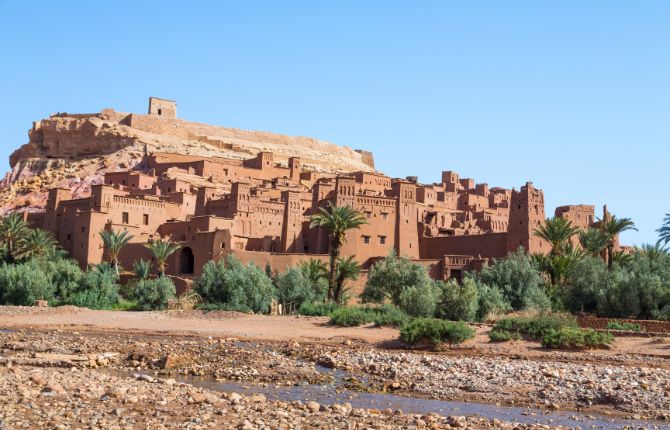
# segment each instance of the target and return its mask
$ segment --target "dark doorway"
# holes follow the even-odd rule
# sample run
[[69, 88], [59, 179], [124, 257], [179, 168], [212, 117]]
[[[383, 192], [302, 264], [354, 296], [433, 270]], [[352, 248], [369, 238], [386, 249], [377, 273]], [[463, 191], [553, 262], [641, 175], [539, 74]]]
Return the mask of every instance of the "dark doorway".
[[194, 273], [194, 256], [191, 248], [187, 247], [182, 249], [179, 259], [180, 273], [185, 274], [190, 274]]

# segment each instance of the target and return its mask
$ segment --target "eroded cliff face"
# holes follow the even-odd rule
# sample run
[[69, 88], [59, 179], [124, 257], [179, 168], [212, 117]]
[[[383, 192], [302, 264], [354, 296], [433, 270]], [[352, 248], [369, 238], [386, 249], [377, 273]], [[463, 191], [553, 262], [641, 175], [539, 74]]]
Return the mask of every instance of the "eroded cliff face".
[[19, 209], [34, 211], [44, 209], [48, 189], [58, 186], [70, 188], [74, 198], [88, 196], [92, 184], [101, 183], [105, 172], [129, 169], [140, 163], [145, 152], [156, 152], [238, 159], [253, 158], [259, 151], [271, 151], [276, 162], [286, 163], [290, 156], [300, 157], [306, 170], [330, 173], [340, 173], [375, 170], [371, 153], [364, 151], [357, 151], [314, 138], [289, 136], [266, 132], [249, 131], [197, 123], [153, 115], [128, 114], [106, 109], [97, 114], [75, 114], [59, 113], [34, 123], [29, 133], [29, 142], [10, 155], [11, 170], [0, 183], [0, 212]]

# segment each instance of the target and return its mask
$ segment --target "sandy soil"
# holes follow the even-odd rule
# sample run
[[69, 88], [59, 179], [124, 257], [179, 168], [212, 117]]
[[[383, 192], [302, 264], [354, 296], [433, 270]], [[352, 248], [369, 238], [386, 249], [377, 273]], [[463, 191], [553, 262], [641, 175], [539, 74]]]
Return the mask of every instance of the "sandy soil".
[[[0, 307], [0, 327], [34, 327], [85, 330], [128, 330], [172, 334], [193, 334], [219, 336], [230, 336], [254, 340], [310, 340], [339, 342], [344, 339], [359, 340], [378, 346], [398, 348], [398, 329], [376, 327], [372, 325], [348, 328], [334, 327], [327, 324], [327, 318], [314, 317], [248, 315], [229, 312], [204, 313], [200, 312], [145, 312], [99, 311], [70, 307], [53, 308], [13, 307]], [[475, 338], [456, 348], [459, 354], [507, 355], [542, 356], [548, 354], [538, 343], [522, 341], [498, 344], [490, 343], [487, 334], [491, 327], [479, 326]], [[670, 338], [663, 339], [644, 337], [618, 337], [611, 349], [597, 351], [597, 356], [616, 356], [629, 354], [666, 359], [670, 358]], [[582, 360], [586, 358], [583, 353], [574, 352], [575, 359]], [[589, 354], [587, 358], [592, 358], [594, 354]]]

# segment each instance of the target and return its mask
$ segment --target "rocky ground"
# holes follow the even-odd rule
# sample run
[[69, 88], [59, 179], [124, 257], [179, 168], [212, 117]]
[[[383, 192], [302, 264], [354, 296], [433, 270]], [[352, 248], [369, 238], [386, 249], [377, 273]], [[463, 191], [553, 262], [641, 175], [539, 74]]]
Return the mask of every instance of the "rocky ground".
[[360, 429], [467, 428], [475, 429], [550, 428], [535, 426], [521, 426], [496, 420], [468, 417], [444, 417], [436, 415], [413, 415], [400, 412], [356, 409], [347, 404], [321, 405], [315, 402], [288, 402], [269, 401], [262, 395], [244, 396], [234, 393], [221, 393], [178, 383], [173, 379], [160, 379], [138, 374], [135, 379], [110, 376], [95, 370], [75, 367], [70, 368], [15, 366], [0, 366], [0, 428], [7, 429], [39, 428], [60, 429], [166, 429], [170, 428], [189, 429], [221, 428], [232, 429], [275, 429], [316, 428]]
[[[184, 339], [140, 340], [118, 335], [80, 335], [76, 333], [24, 331], [3, 332], [0, 346], [0, 429], [42, 428], [59, 429], [155, 429], [178, 428], [194, 429], [217, 428], [266, 429], [323, 428], [368, 429], [459, 428], [534, 429], [554, 427], [535, 425], [520, 425], [500, 420], [475, 417], [404, 414], [397, 410], [373, 410], [352, 408], [350, 404], [321, 405], [313, 401], [280, 402], [267, 400], [262, 394], [245, 396], [232, 392], [218, 392], [176, 382], [167, 373], [207, 373], [249, 381], [269, 381], [288, 383], [300, 381], [317, 382], [321, 377], [312, 364], [305, 364], [272, 351], [269, 347], [252, 344], [241, 345], [232, 340], [214, 340], [198, 341]], [[127, 369], [131, 367], [142, 370], [131, 377], [116, 377], [100, 368]], [[154, 377], [148, 374], [153, 369]]]
[[[93, 427], [91, 420], [97, 420], [99, 428], [158, 428], [162, 425], [184, 428], [221, 428], [224, 422], [234, 428], [249, 422], [248, 428], [294, 428], [369, 428], [446, 428], [464, 425], [474, 428], [514, 428], [513, 424], [468, 418], [422, 417], [386, 411], [357, 411], [342, 405], [325, 407], [310, 412], [308, 405], [280, 402], [272, 407], [258, 406], [262, 396], [239, 400], [234, 406], [226, 395], [168, 381], [183, 375], [203, 376], [218, 380], [280, 385], [320, 384], [333, 382], [333, 373], [323, 372], [320, 366], [346, 370], [348, 375], [334, 386], [334, 390], [352, 389], [357, 391], [390, 392], [411, 396], [557, 409], [580, 410], [584, 413], [606, 413], [637, 419], [666, 419], [670, 414], [670, 375], [663, 357], [621, 357], [606, 365], [598, 361], [599, 353], [593, 353], [590, 362], [573, 361], [565, 352], [546, 355], [544, 359], [508, 356], [469, 356], [465, 350], [439, 353], [379, 350], [361, 341], [313, 342], [280, 341], [242, 341], [232, 338], [205, 336], [179, 336], [163, 334], [133, 334], [109, 331], [100, 332], [22, 328], [0, 331], [0, 414], [7, 428], [31, 428], [18, 423], [42, 422], [39, 427], [64, 428]], [[124, 375], [139, 373], [153, 376], [133, 380], [109, 375], [107, 369], [114, 369]], [[122, 386], [118, 398], [106, 393], [110, 386]], [[588, 357], [591, 353], [580, 353], [577, 357]]]
[[[555, 409], [605, 411], [623, 414], [635, 419], [643, 418], [665, 420], [670, 419], [670, 371], [657, 365], [668, 366], [660, 359], [642, 357], [638, 359], [619, 357], [624, 364], [583, 363], [567, 361], [567, 354], [548, 354], [541, 360], [516, 357], [449, 355], [394, 351], [388, 352], [365, 348], [356, 349], [328, 348], [321, 345], [317, 347], [306, 347], [289, 351], [327, 367], [346, 369], [366, 376], [368, 385], [376, 390], [394, 391], [449, 400], [493, 401], [509, 405], [525, 405]], [[591, 353], [581, 352], [588, 357]], [[599, 356], [592, 354], [594, 360]]]

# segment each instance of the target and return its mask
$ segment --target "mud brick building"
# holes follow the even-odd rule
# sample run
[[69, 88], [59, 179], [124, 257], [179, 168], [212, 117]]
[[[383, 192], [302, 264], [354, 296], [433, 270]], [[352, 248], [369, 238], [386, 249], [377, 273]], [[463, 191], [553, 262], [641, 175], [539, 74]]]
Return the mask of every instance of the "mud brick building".
[[[305, 169], [299, 157], [277, 160], [271, 152], [259, 151], [254, 157], [243, 160], [153, 152], [145, 153], [141, 164], [132, 170], [107, 172], [102, 183], [92, 186], [90, 197], [71, 199], [69, 189], [51, 189], [45, 213], [32, 217], [35, 223], [52, 232], [62, 246], [83, 266], [100, 262], [103, 257], [103, 244], [98, 233], [104, 229], [127, 230], [133, 237], [130, 245], [123, 250], [120, 263], [129, 268], [139, 258], [152, 259], [143, 245], [152, 240], [169, 240], [181, 246], [168, 263], [168, 274], [187, 278], [199, 275], [205, 262], [233, 254], [244, 262], [253, 262], [263, 267], [267, 264], [280, 271], [309, 258], [327, 259], [328, 246], [327, 231], [309, 226], [310, 217], [329, 202], [339, 205], [349, 205], [362, 213], [368, 222], [359, 229], [349, 231], [342, 252], [344, 256], [353, 255], [367, 268], [393, 251], [425, 265], [433, 277], [439, 279], [460, 278], [464, 271], [475, 270], [522, 247], [532, 252], [547, 253], [550, 247], [532, 232], [545, 221], [544, 194], [529, 181], [517, 190], [489, 186], [451, 171], [443, 171], [439, 183], [419, 184], [416, 177], [391, 178], [373, 170], [338, 174]], [[148, 115], [132, 114], [132, 121], [153, 126], [176, 115], [176, 102], [151, 98]], [[594, 206], [559, 206], [555, 216], [566, 217], [582, 229], [594, 224]], [[371, 164], [373, 155], [359, 151]]]

